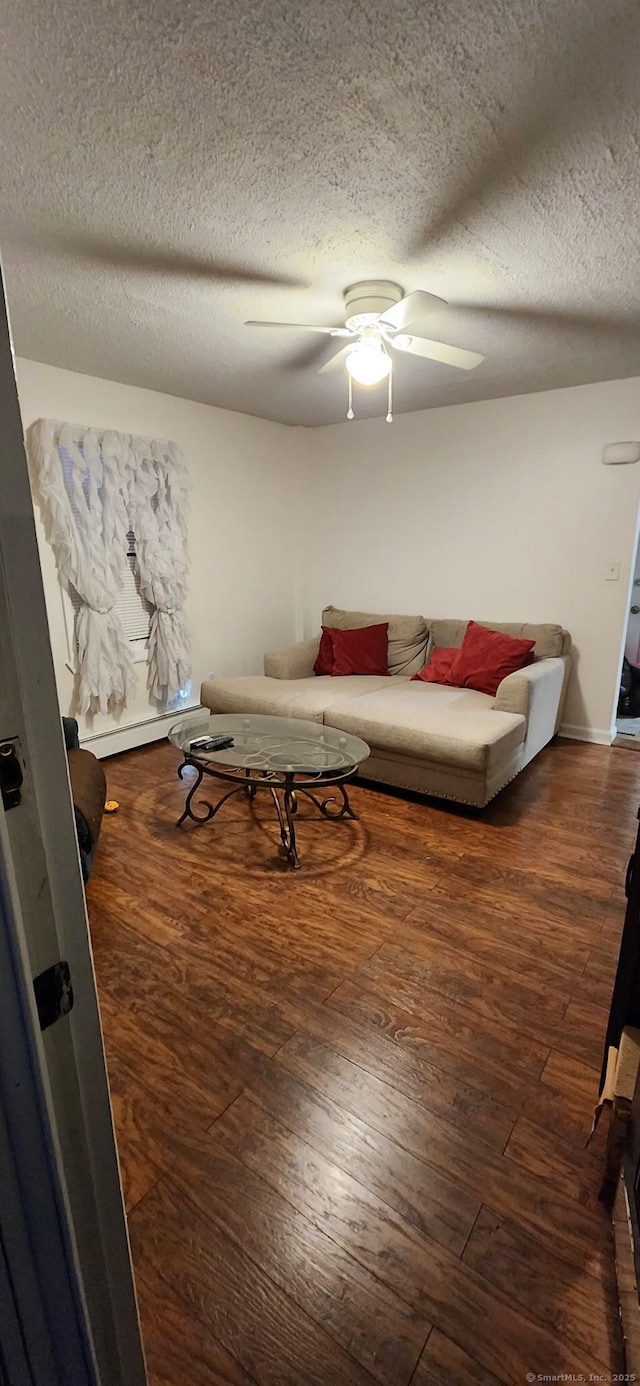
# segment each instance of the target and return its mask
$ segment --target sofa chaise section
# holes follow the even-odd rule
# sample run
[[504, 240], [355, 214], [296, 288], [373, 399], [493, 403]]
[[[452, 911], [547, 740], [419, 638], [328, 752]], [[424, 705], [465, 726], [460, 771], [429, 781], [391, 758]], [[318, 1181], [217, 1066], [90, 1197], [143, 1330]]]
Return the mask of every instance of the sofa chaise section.
[[[571, 668], [571, 636], [561, 625], [526, 623], [528, 624], [480, 622], [489, 628], [519, 638], [534, 640], [534, 663], [502, 680], [492, 704], [494, 711], [514, 713], [525, 717], [526, 733], [519, 759], [518, 771], [523, 769], [556, 734], [560, 726]], [[435, 646], [459, 647], [463, 642], [467, 621], [434, 619], [430, 623], [430, 636]]]
[[325, 723], [367, 741], [372, 753], [362, 770], [364, 778], [483, 807], [521, 768], [522, 749], [528, 729], [523, 714], [494, 711], [494, 700], [480, 692], [404, 680], [401, 687], [384, 689], [374, 697], [363, 697], [335, 703], [325, 712]]

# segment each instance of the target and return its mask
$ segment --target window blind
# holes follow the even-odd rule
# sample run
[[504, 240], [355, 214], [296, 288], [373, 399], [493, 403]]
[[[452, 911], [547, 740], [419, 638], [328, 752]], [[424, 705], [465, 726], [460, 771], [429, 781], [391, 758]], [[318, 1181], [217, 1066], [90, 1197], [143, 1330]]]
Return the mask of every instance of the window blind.
[[[135, 546], [135, 535], [130, 531], [127, 536], [126, 563], [122, 590], [114, 608], [119, 615], [128, 641], [133, 645], [133, 656], [136, 661], [145, 661], [148, 645], [150, 619], [153, 608], [140, 591], [140, 579]], [[81, 604], [80, 599], [74, 589], [70, 588], [68, 592], [69, 603], [65, 605], [65, 613], [72, 626], [68, 631], [69, 645], [73, 652], [74, 662], [76, 653], [75, 624]]]

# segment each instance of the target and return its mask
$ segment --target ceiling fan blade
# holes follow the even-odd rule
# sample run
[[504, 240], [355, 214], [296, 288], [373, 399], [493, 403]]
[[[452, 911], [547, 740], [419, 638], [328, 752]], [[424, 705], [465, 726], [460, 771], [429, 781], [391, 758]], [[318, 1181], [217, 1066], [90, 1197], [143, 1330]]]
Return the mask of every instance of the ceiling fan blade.
[[403, 331], [410, 324], [415, 324], [419, 319], [447, 306], [443, 299], [422, 290], [417, 290], [407, 295], [383, 314], [378, 321], [381, 326], [389, 327], [398, 331]]
[[279, 322], [250, 320], [245, 322], [246, 326], [302, 330], [325, 334], [336, 337], [353, 337], [355, 334], [345, 327], [326, 327], [314, 325], [285, 322]]
[[483, 355], [467, 350], [432, 340], [419, 337], [411, 337], [401, 343], [396, 340], [392, 342], [392, 348], [408, 353], [454, 366], [464, 370], [471, 370], [480, 364], [485, 359]]
[[319, 373], [329, 373], [337, 371], [345, 364], [347, 357], [352, 349], [348, 345], [336, 354], [324, 365], [320, 368]]
[[[621, 110], [625, 96], [632, 102], [637, 78], [637, 54], [636, 45], [637, 5], [622, 3], [618, 6], [584, 5], [582, 21], [577, 22], [575, 7], [567, 7], [562, 24], [531, 27], [528, 72], [489, 139], [468, 150], [457, 174], [453, 166], [445, 200], [436, 205], [430, 191], [421, 228], [417, 229], [405, 252], [410, 259], [422, 259], [438, 242], [463, 228], [466, 235], [480, 207], [491, 208], [507, 185], [527, 197], [527, 181], [551, 139], [560, 150], [583, 131], [590, 114], [602, 129], [613, 106]], [[498, 89], [498, 74], [485, 72], [489, 87]], [[607, 79], [611, 71], [617, 72], [615, 84]]]
[[200, 283], [213, 287], [217, 284], [252, 284], [268, 287], [309, 287], [305, 282], [295, 277], [243, 264], [220, 260], [213, 256], [182, 248], [178, 249], [146, 243], [128, 244], [112, 238], [77, 232], [72, 227], [63, 225], [27, 226], [16, 218], [5, 227], [5, 236], [13, 241], [28, 245], [40, 255], [69, 258], [97, 268], [107, 267], [119, 274], [136, 274], [149, 277], [168, 277], [177, 281]]
[[537, 329], [569, 333], [587, 333], [596, 338], [620, 337], [637, 343], [640, 336], [640, 323], [629, 311], [625, 313], [599, 312], [520, 305], [502, 305], [479, 302], [464, 302], [456, 301], [455, 312], [464, 315], [461, 320], [467, 328], [467, 317], [473, 314], [477, 319], [491, 326], [491, 319], [497, 325], [513, 326], [516, 330]]

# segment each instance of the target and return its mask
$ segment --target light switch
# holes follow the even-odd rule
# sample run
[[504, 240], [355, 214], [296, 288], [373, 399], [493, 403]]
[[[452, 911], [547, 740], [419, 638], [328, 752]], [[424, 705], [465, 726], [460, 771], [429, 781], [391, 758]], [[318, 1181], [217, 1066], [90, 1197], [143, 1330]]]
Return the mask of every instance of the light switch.
[[605, 575], [605, 580], [612, 581], [618, 581], [620, 576], [620, 562], [611, 562], [606, 564]]

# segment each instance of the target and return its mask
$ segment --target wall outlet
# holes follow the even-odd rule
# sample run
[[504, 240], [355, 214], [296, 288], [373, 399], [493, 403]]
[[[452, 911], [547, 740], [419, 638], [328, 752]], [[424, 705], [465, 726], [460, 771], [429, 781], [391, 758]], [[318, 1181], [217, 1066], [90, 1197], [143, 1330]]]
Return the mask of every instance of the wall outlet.
[[620, 562], [610, 562], [606, 564], [605, 573], [605, 580], [610, 581], [618, 581], [620, 576]]

